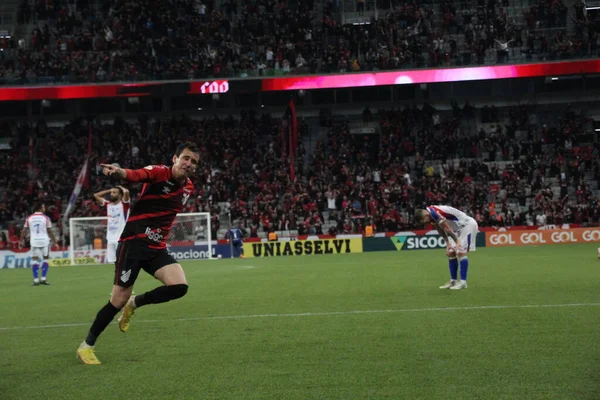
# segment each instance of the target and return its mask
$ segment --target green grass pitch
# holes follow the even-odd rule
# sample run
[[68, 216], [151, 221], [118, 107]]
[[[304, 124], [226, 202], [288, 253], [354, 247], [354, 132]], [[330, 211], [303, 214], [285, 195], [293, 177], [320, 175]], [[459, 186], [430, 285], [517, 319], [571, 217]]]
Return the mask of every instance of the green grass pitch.
[[[120, 333], [116, 325], [110, 325], [95, 346], [102, 366], [86, 366], [75, 360], [75, 351], [99, 308], [109, 299], [113, 266], [51, 268], [48, 287], [31, 287], [30, 270], [0, 270], [0, 400], [25, 399], [161, 399], [345, 399], [600, 399], [600, 262], [595, 254], [598, 244], [508, 248], [483, 248], [470, 255], [469, 288], [463, 291], [438, 290], [447, 279], [447, 263], [442, 250], [414, 251], [260, 259], [183, 262], [191, 288], [186, 297], [175, 302], [139, 309], [127, 334]], [[135, 289], [138, 294], [157, 285], [155, 280], [142, 273]]]

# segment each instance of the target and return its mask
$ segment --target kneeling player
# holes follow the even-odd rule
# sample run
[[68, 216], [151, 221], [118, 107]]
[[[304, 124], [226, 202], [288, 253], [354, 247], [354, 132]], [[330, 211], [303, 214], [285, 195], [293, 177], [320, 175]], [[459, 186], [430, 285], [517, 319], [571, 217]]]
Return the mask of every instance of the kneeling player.
[[[469, 262], [466, 254], [471, 251], [475, 251], [475, 245], [478, 228], [477, 222], [472, 218], [463, 212], [450, 206], [437, 205], [433, 205], [426, 208], [425, 210], [421, 209], [416, 211], [416, 220], [422, 224], [433, 223], [439, 234], [447, 241], [446, 254], [449, 260], [450, 281], [444, 285], [440, 286], [440, 289], [451, 289], [458, 290], [467, 288], [467, 275]], [[461, 281], [457, 282], [459, 264]]]

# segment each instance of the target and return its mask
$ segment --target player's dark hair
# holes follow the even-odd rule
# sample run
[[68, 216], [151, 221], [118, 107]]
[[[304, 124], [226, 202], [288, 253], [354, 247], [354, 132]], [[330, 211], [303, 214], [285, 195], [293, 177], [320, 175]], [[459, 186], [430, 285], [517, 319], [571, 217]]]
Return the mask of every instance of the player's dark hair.
[[42, 208], [44, 204], [41, 202], [36, 202], [35, 204], [34, 202], [34, 207], [33, 211], [35, 212], [42, 211]]
[[179, 145], [176, 149], [175, 154], [178, 158], [184, 150], [187, 149], [194, 153], [199, 153], [200, 151], [199, 146], [194, 142], [184, 142]]

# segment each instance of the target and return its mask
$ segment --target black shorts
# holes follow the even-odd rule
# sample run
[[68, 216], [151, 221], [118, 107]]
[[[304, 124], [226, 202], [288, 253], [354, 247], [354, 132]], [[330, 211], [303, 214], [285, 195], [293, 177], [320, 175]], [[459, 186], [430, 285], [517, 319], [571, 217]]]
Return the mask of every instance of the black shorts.
[[115, 265], [115, 271], [114, 284], [126, 288], [133, 286], [141, 269], [153, 276], [161, 268], [170, 264], [175, 264], [178, 262], [164, 249], [155, 249], [148, 247], [148, 244], [139, 240], [131, 240], [124, 242], [120, 242], [116, 250], [117, 255]]

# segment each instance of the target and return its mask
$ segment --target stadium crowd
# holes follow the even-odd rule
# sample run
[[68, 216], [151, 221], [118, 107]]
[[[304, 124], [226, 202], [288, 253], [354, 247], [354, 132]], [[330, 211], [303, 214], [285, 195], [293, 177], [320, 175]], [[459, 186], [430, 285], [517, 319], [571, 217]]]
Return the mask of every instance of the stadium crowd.
[[[349, 131], [348, 122], [323, 119], [328, 131], [327, 140], [319, 140], [309, 155], [302, 144], [310, 133], [306, 121], [300, 120], [295, 181], [290, 180], [288, 161], [281, 157], [281, 121], [246, 111], [240, 118], [211, 118], [196, 120], [185, 117], [162, 120], [141, 119], [132, 124], [118, 118], [112, 125], [92, 121], [92, 152], [89, 164], [89, 178], [70, 216], [95, 216], [104, 213], [92, 200], [92, 193], [117, 184], [100, 175], [100, 163], [118, 163], [124, 167], [136, 168], [169, 161], [178, 142], [191, 139], [201, 145], [201, 163], [196, 181], [196, 190], [186, 208], [186, 212], [211, 212], [214, 238], [219, 230], [222, 216], [230, 212], [235, 224], [241, 223], [251, 236], [270, 231], [296, 231], [300, 234], [361, 233], [366, 223], [374, 223], [377, 231], [396, 231], [414, 228], [414, 208], [429, 204], [450, 204], [475, 217], [482, 226], [540, 225], [570, 223], [600, 223], [600, 200], [589, 186], [590, 179], [600, 184], [600, 161], [598, 144], [589, 144], [582, 139], [589, 121], [569, 107], [553, 124], [539, 126], [529, 123], [535, 111], [523, 105], [500, 111], [508, 116], [491, 131], [465, 129], [463, 123], [476, 120], [501, 121], [495, 108], [476, 109], [467, 104], [443, 115], [426, 103], [423, 107], [381, 110], [373, 117], [381, 126], [380, 145], [374, 147]], [[0, 153], [0, 186], [5, 188], [0, 198], [0, 221], [23, 221], [36, 200], [45, 201], [51, 221], [59, 221], [78, 176], [87, 147], [89, 130], [87, 121], [76, 120], [63, 128], [48, 128], [42, 120], [35, 126], [3, 126], [14, 133], [13, 151]], [[13, 242], [18, 233], [18, 224], [10, 224], [8, 242]], [[134, 200], [140, 187], [131, 188]]]
[[[240, 10], [236, 1], [226, 1], [218, 8], [213, 1], [191, 0], [115, 0], [103, 2], [101, 9], [95, 9], [92, 2], [82, 0], [72, 1], [22, 0], [18, 19], [24, 24], [35, 21], [33, 30], [23, 37], [15, 37], [1, 45], [14, 50], [0, 53], [0, 83], [94, 82], [157, 79], [183, 79], [293, 73], [298, 74], [466, 65], [524, 60], [597, 56], [600, 41], [595, 22], [588, 17], [578, 2], [572, 11], [562, 0], [540, 0], [528, 9], [510, 6], [511, 1], [443, 2], [434, 5], [424, 1], [390, 1], [392, 7], [379, 13], [379, 17], [366, 25], [340, 25], [338, 16], [339, 1], [327, 1], [322, 13], [317, 14], [314, 1], [274, 0], [246, 1]], [[575, 31], [566, 31], [570, 18]], [[495, 60], [486, 60], [486, 56], [495, 53]]]

